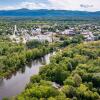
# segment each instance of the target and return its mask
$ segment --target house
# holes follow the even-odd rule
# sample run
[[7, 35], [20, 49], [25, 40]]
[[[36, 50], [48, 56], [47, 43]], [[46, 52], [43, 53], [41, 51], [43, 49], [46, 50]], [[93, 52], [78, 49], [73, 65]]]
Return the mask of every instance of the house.
[[32, 29], [31, 33], [33, 34], [31, 35], [37, 35], [41, 34], [41, 28], [36, 28], [38, 29]]
[[88, 31], [83, 31], [81, 34], [84, 36], [86, 41], [93, 41], [94, 40], [94, 36], [92, 32]]
[[71, 36], [75, 35], [75, 33], [73, 29], [67, 29], [61, 33], [67, 35]]

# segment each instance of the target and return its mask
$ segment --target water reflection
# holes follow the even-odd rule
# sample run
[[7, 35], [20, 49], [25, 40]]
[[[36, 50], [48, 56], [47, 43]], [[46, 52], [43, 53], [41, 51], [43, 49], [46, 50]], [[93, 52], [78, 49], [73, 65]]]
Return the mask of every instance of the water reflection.
[[0, 82], [0, 100], [4, 97], [10, 97], [15, 96], [22, 92], [25, 88], [26, 84], [28, 84], [30, 80], [30, 77], [33, 75], [35, 75], [39, 73], [39, 69], [42, 65], [43, 67], [43, 64], [47, 64], [51, 61], [49, 61], [50, 57], [52, 54], [47, 54], [46, 56], [42, 57], [41, 58], [30, 62], [25, 66], [22, 68], [17, 72], [16, 72], [12, 75], [5, 79], [1, 79]]
[[3, 79], [0, 79], [0, 86], [3, 86], [4, 82]]

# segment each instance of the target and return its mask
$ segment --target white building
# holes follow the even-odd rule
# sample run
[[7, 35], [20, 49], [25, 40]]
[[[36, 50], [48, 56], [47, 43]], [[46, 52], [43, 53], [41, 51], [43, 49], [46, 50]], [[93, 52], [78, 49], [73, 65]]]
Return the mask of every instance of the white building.
[[31, 35], [37, 35], [41, 34], [41, 28], [36, 28], [38, 29], [32, 29], [31, 33], [33, 34]]
[[66, 29], [66, 30], [61, 33], [63, 34], [68, 35], [72, 35], [70, 36], [75, 35], [75, 33], [73, 29]]
[[83, 31], [85, 32], [80, 33], [85, 37], [86, 41], [93, 41], [94, 40], [94, 36], [92, 32], [88, 31]]

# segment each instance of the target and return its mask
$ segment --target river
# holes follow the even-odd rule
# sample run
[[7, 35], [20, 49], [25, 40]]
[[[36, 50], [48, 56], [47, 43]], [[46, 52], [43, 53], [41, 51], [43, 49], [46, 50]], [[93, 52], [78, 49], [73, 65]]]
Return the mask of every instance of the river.
[[15, 73], [10, 77], [7, 79], [0, 80], [0, 100], [2, 100], [2, 98], [7, 97], [9, 98], [17, 95], [21, 93], [25, 88], [26, 84], [28, 84], [30, 80], [30, 77], [33, 75], [37, 75], [39, 73], [39, 69], [42, 65], [43, 67], [43, 64], [49, 64], [50, 60], [50, 57], [54, 54], [52, 53], [46, 55], [45, 56], [40, 58], [41, 59], [37, 59], [33, 61], [31, 61], [28, 65], [24, 65], [26, 66], [24, 67], [20, 70]]

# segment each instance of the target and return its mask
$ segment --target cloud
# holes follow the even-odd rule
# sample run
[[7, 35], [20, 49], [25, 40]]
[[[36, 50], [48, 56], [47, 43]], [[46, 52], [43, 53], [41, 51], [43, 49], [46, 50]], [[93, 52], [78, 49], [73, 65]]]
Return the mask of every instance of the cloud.
[[4, 10], [19, 9], [23, 8], [34, 9], [49, 9], [64, 10], [73, 10], [88, 11], [100, 11], [100, 0], [47, 0], [48, 2], [49, 3], [41, 2], [43, 1], [41, 0], [42, 1], [40, 2], [35, 3], [37, 2], [20, 2], [20, 3], [13, 6], [14, 5], [10, 6], [0, 6], [0, 10]]
[[48, 9], [46, 4], [45, 3], [41, 3], [29, 2], [23, 2], [20, 4], [20, 8], [24, 8], [33, 9], [44, 9], [42, 8]]
[[19, 9], [23, 8], [32, 9], [48, 9], [48, 7], [45, 3], [41, 3], [29, 2], [20, 2], [22, 3], [12, 6], [14, 5], [10, 6], [0, 6], [0, 10], [8, 10]]
[[68, 0], [48, 0], [48, 1], [50, 4], [52, 9], [57, 9], [62, 10], [63, 8], [63, 10], [67, 8], [68, 8], [69, 4]]
[[0, 6], [0, 10], [11, 10], [15, 8], [12, 6]]
[[48, 0], [52, 7], [52, 8], [57, 9], [71, 10], [76, 10], [85, 11], [83, 10], [88, 11], [100, 11], [100, 0]]

